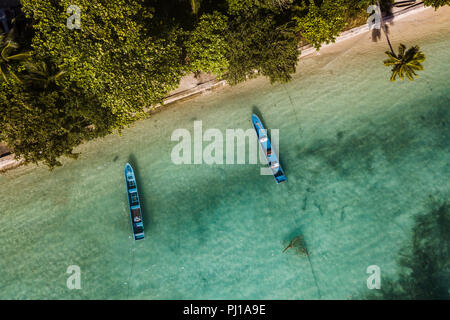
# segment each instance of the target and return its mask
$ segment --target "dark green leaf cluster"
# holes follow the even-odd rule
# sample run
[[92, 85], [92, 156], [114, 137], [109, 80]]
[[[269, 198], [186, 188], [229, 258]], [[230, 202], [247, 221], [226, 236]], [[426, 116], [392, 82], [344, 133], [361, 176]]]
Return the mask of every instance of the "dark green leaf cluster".
[[425, 6], [431, 6], [437, 9], [442, 6], [449, 5], [450, 5], [450, 0], [425, 0], [423, 1]]

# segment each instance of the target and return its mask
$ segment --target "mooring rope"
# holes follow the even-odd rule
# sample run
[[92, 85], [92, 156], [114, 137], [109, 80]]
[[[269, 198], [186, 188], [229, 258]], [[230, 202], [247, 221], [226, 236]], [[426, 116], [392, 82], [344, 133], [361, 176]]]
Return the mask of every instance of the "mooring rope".
[[318, 284], [317, 278], [315, 273], [314, 270], [309, 254], [309, 252], [307, 252], [307, 256], [310, 266], [313, 277], [317, 290], [319, 297], [320, 300], [322, 298], [319, 285]]
[[287, 89], [285, 84], [280, 85], [282, 86], [285, 91], [288, 98], [290, 102], [292, 112], [293, 112], [296, 122], [299, 126], [299, 134], [301, 135], [302, 132], [301, 129], [297, 115], [297, 113], [296, 113], [293, 101], [290, 95], [288, 90]]
[[134, 243], [132, 243], [130, 248], [131, 260], [131, 265], [129, 277], [127, 283], [127, 301], [129, 298], [130, 288], [130, 284], [133, 273], [134, 265], [134, 253], [135, 249], [134, 247]]
[[[306, 252], [306, 256], [307, 256], [310, 267], [314, 282], [316, 286], [319, 298], [320, 300], [322, 297], [319, 285], [318, 284], [317, 277], [314, 270], [313, 265], [311, 261], [308, 248], [305, 245]], [[297, 218], [295, 212], [291, 216], [291, 217], [293, 221], [293, 225], [298, 225], [296, 218]]]
[[[294, 105], [293, 101], [289, 93], [289, 92], [284, 84], [282, 84], [283, 89], [285, 90], [286, 94], [289, 99], [292, 111], [296, 120], [296, 123], [298, 123], [299, 132], [300, 136], [302, 132]], [[320, 300], [322, 297], [320, 289], [314, 269], [309, 255], [309, 251], [307, 251], [307, 256], [311, 271], [317, 290], [319, 297]], [[297, 221], [293, 216], [292, 218], [294, 221], [294, 225], [297, 225]]]

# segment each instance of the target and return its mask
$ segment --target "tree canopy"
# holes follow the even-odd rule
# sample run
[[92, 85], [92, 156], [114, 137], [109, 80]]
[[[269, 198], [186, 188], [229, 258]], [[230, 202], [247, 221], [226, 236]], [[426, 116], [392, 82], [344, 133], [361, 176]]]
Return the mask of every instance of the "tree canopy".
[[18, 33], [0, 38], [2, 48], [8, 47], [0, 60], [1, 73], [0, 86], [0, 141], [5, 141], [15, 154], [29, 162], [43, 162], [52, 167], [60, 164], [58, 160], [61, 155], [75, 157], [74, 148], [85, 140], [96, 138], [123, 128], [147, 114], [143, 111], [160, 102], [179, 85], [180, 79], [189, 72], [205, 72], [214, 74], [234, 84], [259, 75], [268, 77], [272, 83], [289, 81], [297, 66], [299, 41], [306, 41], [317, 48], [331, 41], [346, 27], [350, 19], [356, 15], [367, 15], [366, 8], [371, 1], [333, 0], [80, 0], [75, 2], [80, 10], [81, 24], [79, 29], [68, 28], [67, 19], [74, 13], [67, 9], [74, 4], [71, 0], [50, 1], [46, 0], [21, 0], [24, 17], [15, 22]]
[[442, 6], [449, 5], [450, 5], [450, 0], [425, 0], [423, 1], [425, 6], [431, 6], [437, 9]]

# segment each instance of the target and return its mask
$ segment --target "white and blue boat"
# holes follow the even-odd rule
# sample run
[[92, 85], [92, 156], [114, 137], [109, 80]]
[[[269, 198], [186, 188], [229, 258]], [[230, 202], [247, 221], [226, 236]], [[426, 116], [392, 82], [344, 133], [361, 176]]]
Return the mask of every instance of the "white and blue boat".
[[287, 179], [282, 168], [275, 151], [273, 149], [269, 138], [267, 132], [258, 116], [254, 114], [252, 116], [252, 123], [257, 135], [258, 140], [262, 150], [267, 160], [269, 166], [272, 171], [274, 177], [277, 184], [287, 180]]
[[135, 176], [132, 166], [128, 162], [125, 166], [125, 176], [127, 191], [127, 195], [129, 206], [129, 210], [130, 216], [133, 235], [134, 240], [140, 240], [144, 239], [144, 229], [142, 213], [138, 192]]

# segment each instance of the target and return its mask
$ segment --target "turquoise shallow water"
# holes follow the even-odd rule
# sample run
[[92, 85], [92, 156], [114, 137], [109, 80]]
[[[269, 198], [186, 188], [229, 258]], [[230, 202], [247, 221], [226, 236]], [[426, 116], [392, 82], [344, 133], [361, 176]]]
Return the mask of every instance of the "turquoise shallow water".
[[[15, 170], [0, 176], [0, 299], [55, 299], [342, 299], [363, 297], [368, 291], [366, 268], [370, 265], [379, 265], [383, 276], [394, 277], [398, 271], [398, 251], [410, 239], [414, 216], [427, 211], [430, 196], [443, 201], [449, 198], [450, 132], [449, 128], [450, 28], [444, 25], [427, 35], [412, 34], [400, 40], [420, 44], [427, 57], [425, 70], [415, 82], [389, 83], [387, 69], [383, 67], [385, 43], [369, 43], [361, 36], [353, 40], [353, 48], [339, 43], [323, 55], [301, 60], [298, 72], [289, 84], [272, 86], [260, 79], [177, 104], [123, 132], [122, 136], [115, 135], [83, 145], [80, 149], [82, 155], [78, 161], [66, 160], [64, 166], [51, 172], [44, 168], [28, 167]], [[176, 143], [170, 141], [171, 132], [180, 127], [192, 131], [194, 120], [202, 120], [204, 129], [251, 128], [250, 115], [255, 108], [261, 113], [267, 127], [280, 129], [280, 154], [289, 182], [277, 186], [271, 176], [259, 176], [259, 165], [173, 165], [169, 154]], [[136, 169], [144, 211], [146, 241], [136, 242], [131, 241], [122, 166], [130, 160]], [[311, 256], [300, 256], [292, 250], [282, 253], [289, 240], [302, 233]], [[68, 290], [66, 285], [68, 265], [78, 265], [81, 269], [81, 290]]]

